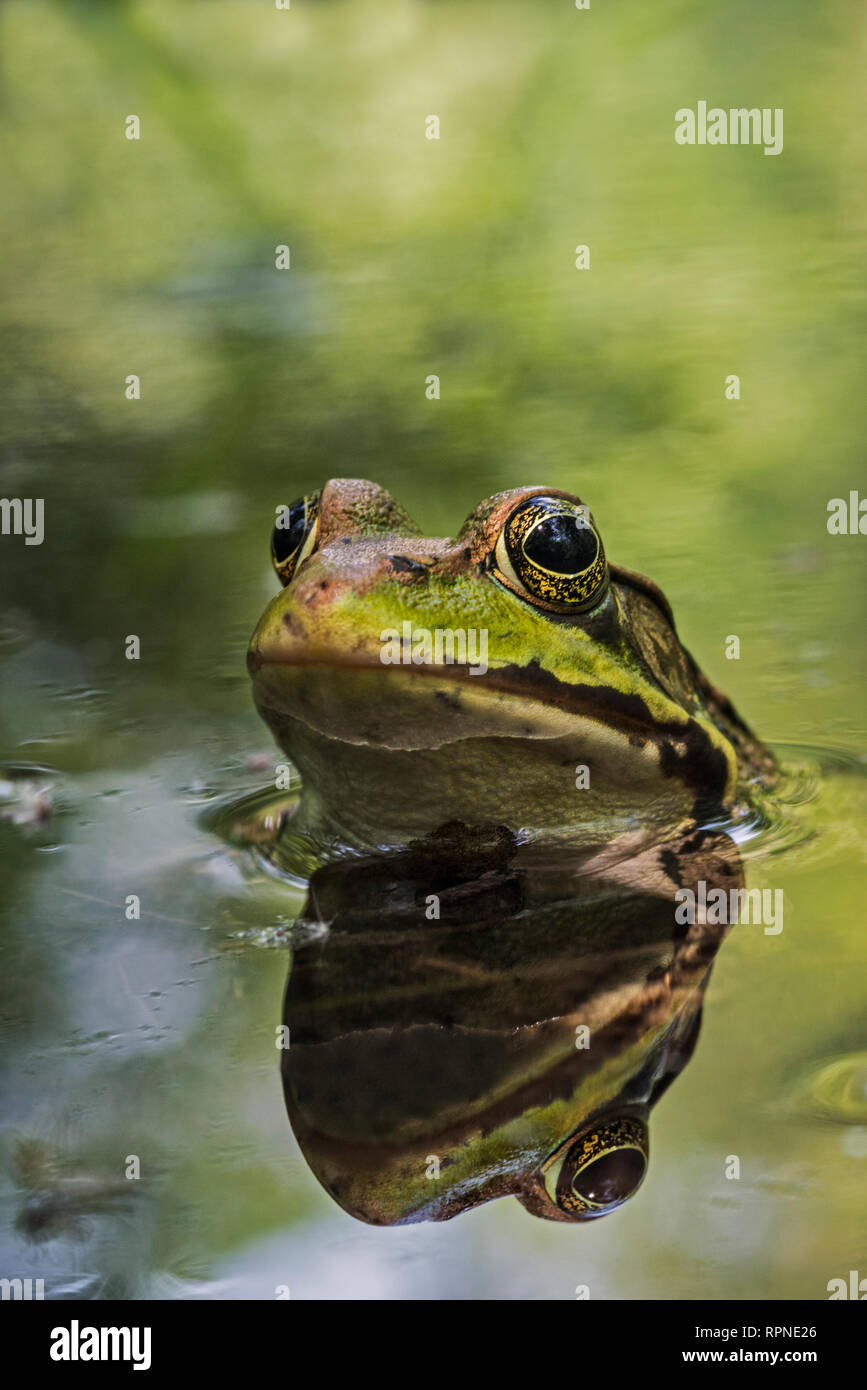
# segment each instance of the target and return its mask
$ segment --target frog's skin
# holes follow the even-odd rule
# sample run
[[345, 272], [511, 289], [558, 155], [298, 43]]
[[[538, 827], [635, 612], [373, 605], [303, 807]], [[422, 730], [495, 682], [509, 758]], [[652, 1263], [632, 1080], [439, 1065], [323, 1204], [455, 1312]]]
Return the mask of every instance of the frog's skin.
[[[700, 922], [678, 926], [674, 895], [684, 886], [741, 887], [741, 863], [731, 839], [720, 831], [697, 829], [630, 852], [624, 841], [563, 855], [538, 842], [521, 845], [504, 828], [454, 824], [399, 852], [340, 859], [315, 871], [304, 915], [328, 927], [296, 948], [287, 987], [284, 1018], [292, 1043], [280, 1054], [288, 1113], [304, 1156], [327, 1191], [354, 1217], [378, 1225], [447, 1219], [494, 1198], [513, 1195], [534, 1215], [570, 1223], [603, 1216], [632, 1197], [646, 1175], [649, 1111], [689, 1059], [695, 1046], [708, 974], [727, 927]], [[435, 893], [439, 915], [431, 921], [424, 909]]]
[[[304, 789], [296, 828], [371, 848], [400, 844], [458, 818], [541, 835], [568, 827], [596, 840], [649, 823], [669, 825], [742, 802], [752, 784], [773, 776], [772, 758], [679, 643], [668, 602], [653, 583], [606, 561], [595, 523], [587, 523], [599, 549], [586, 571], [554, 575], [506, 544], [523, 544], [520, 518], [538, 518], [530, 500], [573, 516], [579, 499], [553, 488], [525, 487], [498, 494], [476, 507], [454, 540], [426, 538], [390, 495], [371, 481], [336, 479], [286, 514], [293, 526], [275, 530], [275, 565], [286, 586], [268, 606], [252, 638], [248, 658], [257, 707], [301, 773]], [[487, 670], [483, 675], [465, 664], [382, 664], [383, 634], [403, 631], [422, 629], [487, 633]], [[576, 789], [577, 767], [586, 766], [590, 785]]]

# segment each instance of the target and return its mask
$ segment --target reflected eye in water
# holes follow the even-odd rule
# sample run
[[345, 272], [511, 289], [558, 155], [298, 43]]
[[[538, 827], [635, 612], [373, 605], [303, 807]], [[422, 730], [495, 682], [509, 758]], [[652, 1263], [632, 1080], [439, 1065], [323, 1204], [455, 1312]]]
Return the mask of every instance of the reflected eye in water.
[[[648, 1130], [645, 1120], [633, 1113], [614, 1116], [572, 1136], [547, 1159], [539, 1174], [547, 1198], [566, 1219], [585, 1220], [606, 1214], [615, 1209], [632, 1196], [641, 1184], [647, 1171], [649, 1145]], [[545, 1209], [549, 1203], [536, 1201], [532, 1208], [539, 1215], [556, 1215]]]
[[281, 509], [272, 533], [271, 544], [271, 556], [275, 571], [283, 586], [288, 585], [302, 561], [314, 550], [318, 536], [320, 495], [318, 491], [298, 499], [289, 506]]

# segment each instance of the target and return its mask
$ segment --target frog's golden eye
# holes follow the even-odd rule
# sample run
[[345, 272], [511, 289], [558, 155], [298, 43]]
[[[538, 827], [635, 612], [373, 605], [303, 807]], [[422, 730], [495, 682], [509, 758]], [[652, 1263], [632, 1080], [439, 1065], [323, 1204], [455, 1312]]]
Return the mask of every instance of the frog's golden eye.
[[271, 553], [274, 569], [283, 586], [288, 585], [301, 562], [313, 551], [317, 540], [319, 525], [319, 492], [315, 492], [297, 500], [290, 505], [279, 508], [271, 540]]
[[505, 522], [496, 545], [491, 566], [494, 576], [507, 587], [541, 607], [565, 613], [586, 608], [603, 594], [608, 575], [603, 545], [588, 509], [578, 502], [556, 496], [534, 496], [519, 504]]
[[633, 1115], [620, 1115], [607, 1120], [569, 1140], [548, 1159], [541, 1172], [547, 1194], [561, 1212], [574, 1219], [587, 1219], [606, 1214], [630, 1198], [640, 1185], [646, 1173], [648, 1156], [648, 1130], [643, 1120]]

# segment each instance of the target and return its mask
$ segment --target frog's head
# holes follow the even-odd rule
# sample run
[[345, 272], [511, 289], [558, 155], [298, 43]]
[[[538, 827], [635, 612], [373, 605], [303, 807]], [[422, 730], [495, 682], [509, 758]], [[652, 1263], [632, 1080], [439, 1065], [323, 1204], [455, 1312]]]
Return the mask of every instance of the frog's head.
[[426, 538], [390, 494], [369, 481], [343, 479], [280, 510], [273, 534], [272, 559], [283, 589], [268, 606], [252, 638], [248, 659], [257, 707], [301, 772], [309, 807], [351, 834], [384, 842], [423, 833], [459, 814], [527, 829], [582, 823], [609, 832], [613, 824], [633, 824], [637, 811], [658, 819], [695, 813], [697, 803], [720, 805], [731, 798], [737, 783], [739, 720], [705, 681], [678, 640], [668, 602], [654, 584], [609, 563], [595, 519], [578, 498], [557, 489], [525, 486], [489, 498], [472, 512], [454, 540]]

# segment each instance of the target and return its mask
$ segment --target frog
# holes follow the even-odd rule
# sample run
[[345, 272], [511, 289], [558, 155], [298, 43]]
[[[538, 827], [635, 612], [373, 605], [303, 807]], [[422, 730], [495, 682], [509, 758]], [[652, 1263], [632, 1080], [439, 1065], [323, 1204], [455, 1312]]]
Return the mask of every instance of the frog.
[[256, 707], [302, 779], [292, 833], [368, 851], [403, 845], [448, 823], [496, 824], [529, 839], [563, 836], [592, 843], [648, 828], [702, 821], [741, 810], [778, 775], [774, 757], [681, 644], [669, 602], [656, 583], [609, 560], [595, 516], [578, 495], [547, 485], [514, 487], [485, 499], [471, 511], [454, 538], [430, 538], [386, 489], [369, 480], [341, 478], [277, 509], [270, 554], [281, 589], [268, 604], [249, 642], [248, 661]]

